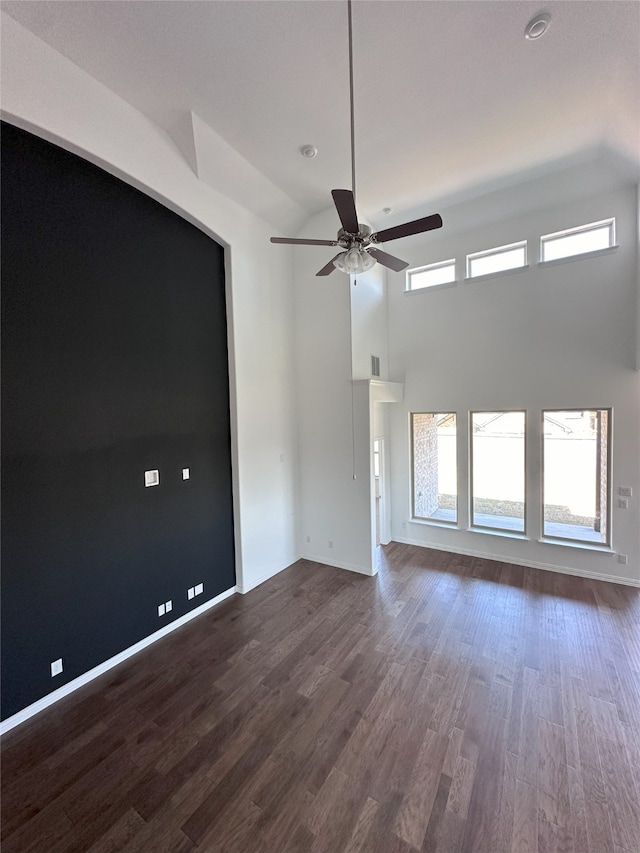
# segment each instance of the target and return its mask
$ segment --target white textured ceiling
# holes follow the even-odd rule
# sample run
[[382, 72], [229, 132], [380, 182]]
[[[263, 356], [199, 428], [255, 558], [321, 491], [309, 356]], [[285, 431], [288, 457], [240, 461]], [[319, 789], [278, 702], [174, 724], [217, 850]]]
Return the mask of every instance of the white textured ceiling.
[[[604, 147], [626, 163], [637, 164], [640, 151], [640, 3], [605, 0], [546, 2], [523, 0], [412, 0], [356, 0], [353, 11], [358, 209], [375, 222], [386, 205], [399, 212], [428, 210], [429, 205], [487, 190]], [[347, 32], [346, 0], [163, 0], [10, 2], [2, 6], [11, 16], [159, 124], [177, 140], [190, 110], [309, 214], [326, 208], [332, 187], [350, 187]], [[538, 43], [524, 40], [525, 23], [543, 8], [553, 15], [550, 30]], [[314, 143], [320, 152], [314, 160], [304, 160], [297, 151], [305, 143]]]

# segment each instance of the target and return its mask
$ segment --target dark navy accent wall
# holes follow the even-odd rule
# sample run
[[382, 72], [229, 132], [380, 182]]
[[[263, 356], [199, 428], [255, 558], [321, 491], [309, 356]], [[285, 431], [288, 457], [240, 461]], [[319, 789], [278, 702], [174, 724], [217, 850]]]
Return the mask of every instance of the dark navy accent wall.
[[[2, 124], [2, 718], [11, 715], [222, 592], [235, 585], [227, 343], [223, 248], [201, 231], [149, 197], [79, 157], [11, 125]], [[144, 488], [144, 470], [160, 469], [160, 486]], [[65, 671], [52, 679], [49, 664], [62, 656]], [[188, 602], [187, 588], [203, 582], [205, 592]], [[172, 599], [173, 612], [158, 618], [157, 605]], [[185, 467], [190, 468], [190, 480], [181, 479]]]

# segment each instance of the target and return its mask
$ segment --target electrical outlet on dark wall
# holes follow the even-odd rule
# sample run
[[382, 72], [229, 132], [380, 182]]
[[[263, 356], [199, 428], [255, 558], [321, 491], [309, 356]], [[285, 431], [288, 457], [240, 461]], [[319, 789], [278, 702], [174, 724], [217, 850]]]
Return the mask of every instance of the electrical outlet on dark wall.
[[[159, 629], [157, 602], [174, 601], [163, 625], [193, 608], [185, 595], [185, 577], [202, 579], [205, 592], [198, 605], [235, 585], [226, 315], [223, 248], [194, 226], [134, 188], [79, 157], [8, 124], [2, 124], [2, 505], [3, 509], [2, 718], [11, 715]], [[52, 681], [50, 663], [63, 657], [65, 670]], [[159, 484], [145, 488], [145, 471], [158, 470]]]

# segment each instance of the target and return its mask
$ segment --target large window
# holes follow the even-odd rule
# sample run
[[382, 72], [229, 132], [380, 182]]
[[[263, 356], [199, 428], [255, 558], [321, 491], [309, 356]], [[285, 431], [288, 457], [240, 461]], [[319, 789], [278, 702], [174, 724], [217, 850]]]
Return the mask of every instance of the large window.
[[413, 518], [453, 523], [457, 523], [456, 413], [413, 413], [412, 417]]
[[610, 412], [607, 408], [591, 410], [547, 410], [542, 413], [543, 439], [543, 536], [592, 543], [609, 544], [609, 520]]
[[472, 412], [470, 418], [471, 448], [471, 523], [473, 527], [494, 529], [525, 533], [525, 411], [502, 411], [497, 412]]

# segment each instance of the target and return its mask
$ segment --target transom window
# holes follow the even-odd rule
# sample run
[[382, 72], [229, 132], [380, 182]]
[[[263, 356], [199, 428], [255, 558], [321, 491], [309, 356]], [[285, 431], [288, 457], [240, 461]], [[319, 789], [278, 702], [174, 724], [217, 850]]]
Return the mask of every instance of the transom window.
[[527, 263], [527, 244], [525, 240], [520, 242], [466, 255], [467, 278], [471, 278], [498, 273], [508, 270], [525, 267]]
[[415, 269], [407, 271], [407, 290], [409, 291], [427, 288], [434, 287], [455, 282], [456, 277], [455, 272], [455, 259], [439, 262]]
[[545, 262], [611, 248], [615, 245], [615, 218], [589, 224], [559, 232], [542, 236], [541, 242], [540, 261]]

